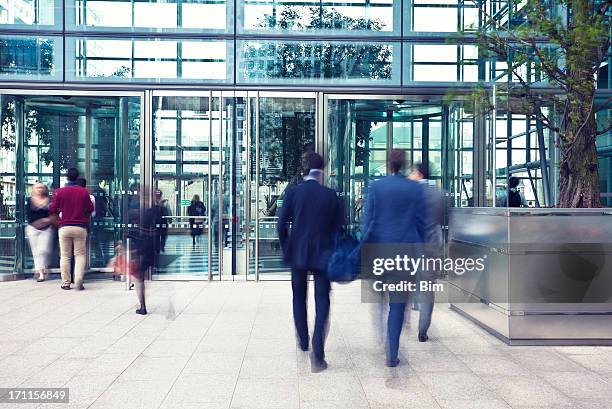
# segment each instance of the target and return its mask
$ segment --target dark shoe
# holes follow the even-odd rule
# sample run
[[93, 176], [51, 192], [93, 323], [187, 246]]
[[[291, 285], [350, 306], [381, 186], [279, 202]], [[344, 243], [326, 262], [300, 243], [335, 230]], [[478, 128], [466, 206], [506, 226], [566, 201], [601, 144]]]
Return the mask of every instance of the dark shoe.
[[328, 365], [325, 359], [319, 359], [314, 356], [314, 354], [311, 354], [311, 372], [314, 373], [319, 373], [327, 369]]
[[421, 334], [421, 332], [418, 336], [419, 343], [420, 342], [427, 342], [429, 338], [427, 334]]
[[62, 284], [61, 288], [64, 290], [69, 290], [71, 289], [70, 284]]
[[147, 312], [146, 308], [140, 308], [135, 311], [137, 313], [135, 314], [143, 315], [147, 315]]
[[81, 291], [85, 289], [84, 285], [82, 284], [81, 284], [77, 286], [76, 289], [77, 291]]
[[304, 342], [300, 341], [299, 344], [300, 349], [305, 352], [309, 350], [309, 345], [308, 340]]
[[400, 360], [396, 358], [395, 360], [388, 360], [387, 362], [387, 366], [390, 367], [397, 367], [399, 365], [400, 361]]
[[40, 277], [35, 280], [38, 282], [44, 282], [45, 280], [45, 278], [44, 277]]

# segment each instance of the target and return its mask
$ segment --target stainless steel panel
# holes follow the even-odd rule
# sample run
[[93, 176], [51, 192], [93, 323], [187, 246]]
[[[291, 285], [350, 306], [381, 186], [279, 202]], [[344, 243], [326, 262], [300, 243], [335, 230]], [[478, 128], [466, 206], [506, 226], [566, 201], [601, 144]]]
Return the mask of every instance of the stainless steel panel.
[[487, 254], [486, 268], [483, 272], [467, 273], [461, 276], [451, 273], [448, 279], [452, 307], [478, 324], [510, 342], [574, 344], [607, 344], [612, 342], [612, 212], [606, 209], [492, 209], [473, 208], [469, 209], [453, 209], [450, 220], [449, 247], [450, 255], [466, 257]]

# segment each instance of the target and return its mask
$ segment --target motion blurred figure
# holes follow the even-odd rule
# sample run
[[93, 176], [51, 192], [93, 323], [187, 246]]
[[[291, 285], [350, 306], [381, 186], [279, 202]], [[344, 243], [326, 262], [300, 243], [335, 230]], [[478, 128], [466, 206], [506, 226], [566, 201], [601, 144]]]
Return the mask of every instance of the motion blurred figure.
[[199, 195], [195, 194], [192, 199], [190, 204], [187, 209], [188, 216], [193, 216], [189, 219], [190, 227], [190, 231], [192, 238], [192, 245], [195, 246], [200, 240], [200, 236], [202, 235], [204, 222], [203, 218], [206, 213], [206, 208], [204, 204], [200, 199]]
[[50, 204], [48, 188], [44, 184], [37, 182], [32, 186], [31, 196], [27, 199], [26, 212], [28, 224], [25, 228], [26, 236], [28, 240], [33, 258], [35, 273], [34, 278], [39, 282], [44, 281], [48, 274], [49, 259], [52, 251], [53, 239], [53, 235], [54, 231], [52, 227], [54, 220], [54, 216], [49, 214], [49, 206]]
[[[426, 205], [423, 187], [418, 183], [404, 177], [402, 173], [406, 165], [406, 152], [399, 150], [391, 150], [388, 155], [388, 176], [371, 184], [366, 199], [362, 224], [363, 234], [362, 239], [363, 243], [374, 243], [379, 244], [390, 243], [423, 243], [426, 230]], [[389, 294], [389, 312], [387, 322], [387, 340], [386, 344], [387, 366], [394, 367], [400, 363], [398, 357], [400, 337], [403, 325], [408, 295], [399, 293]]]
[[162, 191], [156, 191], [153, 198], [154, 202], [152, 206], [146, 209], [143, 213], [141, 222], [138, 228], [133, 229], [129, 232], [130, 238], [134, 244], [134, 253], [138, 263], [138, 267], [132, 275], [135, 280], [135, 285], [139, 306], [135, 313], [146, 316], [147, 312], [145, 297], [145, 279], [148, 271], [156, 265], [161, 249], [161, 229], [164, 222], [162, 204]]
[[[343, 224], [342, 207], [335, 191], [322, 185], [323, 181], [323, 160], [316, 152], [308, 151], [302, 157], [303, 180], [300, 184], [289, 187], [285, 194], [284, 203], [280, 210], [277, 228], [285, 261], [291, 266], [293, 301], [293, 315], [300, 348], [306, 352], [309, 347], [309, 338], [307, 322], [307, 276], [309, 272], [313, 273], [315, 285], [315, 301], [316, 315], [312, 343], [311, 365], [313, 372], [320, 372], [327, 368], [324, 351], [324, 342], [330, 307], [330, 282], [326, 276], [325, 271], [333, 248], [334, 236]], [[292, 223], [290, 232], [288, 224]]]
[[167, 240], [168, 234], [168, 229], [172, 222], [171, 215], [171, 211], [167, 199], [163, 199], [161, 203], [161, 207], [163, 222], [160, 229], [160, 252], [165, 252], [165, 248]]
[[79, 173], [76, 168], [70, 168], [67, 172], [68, 181], [65, 186], [55, 191], [49, 210], [51, 214], [59, 214], [60, 267], [62, 279], [62, 289], [70, 290], [70, 281], [71, 260], [74, 255], [74, 278], [76, 290], [84, 290], [83, 282], [86, 260], [86, 247], [87, 233], [90, 222], [91, 215], [94, 210], [94, 205], [90, 197], [88, 190], [78, 185], [77, 180]]
[[[426, 225], [424, 241], [426, 244], [425, 249], [427, 257], [434, 258], [443, 257], [444, 241], [442, 227], [445, 223], [448, 210], [448, 203], [444, 192], [428, 183], [429, 173], [429, 167], [427, 162], [414, 164], [409, 179], [416, 181], [423, 185], [425, 193], [425, 200], [427, 211]], [[418, 338], [420, 342], [425, 342], [429, 339], [427, 332], [430, 326], [432, 314], [434, 306], [434, 292], [430, 291], [419, 291], [417, 295], [417, 303], [419, 311], [419, 317]], [[419, 270], [417, 273], [417, 283], [423, 280], [434, 282], [438, 272], [432, 271], [425, 271]]]

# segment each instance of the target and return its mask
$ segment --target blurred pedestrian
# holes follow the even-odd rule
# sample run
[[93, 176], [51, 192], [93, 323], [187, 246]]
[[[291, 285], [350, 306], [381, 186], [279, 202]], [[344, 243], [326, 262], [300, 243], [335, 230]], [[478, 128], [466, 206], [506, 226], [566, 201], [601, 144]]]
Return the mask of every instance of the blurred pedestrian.
[[50, 208], [50, 214], [61, 214], [59, 221], [60, 265], [62, 280], [61, 289], [70, 290], [71, 262], [74, 255], [74, 277], [76, 290], [84, 290], [83, 282], [86, 260], [86, 250], [87, 230], [89, 226], [91, 214], [94, 210], [94, 205], [87, 190], [76, 183], [79, 173], [76, 168], [69, 168], [66, 175], [68, 180], [65, 186], [55, 191]]
[[[398, 243], [419, 244], [424, 242], [426, 223], [424, 192], [420, 184], [404, 177], [402, 173], [406, 165], [406, 152], [399, 150], [391, 150], [388, 155], [388, 176], [372, 183], [366, 197], [363, 219], [363, 242], [377, 244], [394, 244]], [[386, 357], [388, 366], [394, 367], [399, 364], [398, 354], [399, 350], [400, 337], [403, 325], [408, 294], [400, 292], [389, 293], [389, 311], [387, 321]], [[415, 252], [412, 257], [420, 257]]]
[[171, 215], [171, 211], [167, 199], [163, 199], [161, 203], [162, 218], [162, 222], [160, 230], [160, 252], [165, 252], [165, 248], [167, 240], [169, 227], [172, 222]]
[[[430, 184], [428, 180], [429, 176], [429, 167], [427, 162], [414, 164], [409, 179], [413, 180], [421, 184], [424, 188], [427, 212], [425, 236], [424, 239], [426, 256], [430, 258], [442, 258], [444, 255], [444, 247], [443, 226], [445, 225], [448, 212], [448, 202], [445, 192]], [[419, 312], [418, 339], [421, 342], [426, 342], [429, 338], [427, 333], [430, 326], [434, 305], [435, 295], [433, 291], [420, 291], [420, 286], [417, 285], [418, 292], [416, 301]], [[440, 272], [419, 270], [417, 273], [417, 282], [426, 281], [434, 283], [437, 277]]]
[[25, 228], [26, 235], [31, 251], [33, 259], [35, 272], [34, 277], [38, 282], [42, 282], [47, 278], [49, 271], [49, 261], [52, 250], [54, 229], [53, 228], [55, 217], [49, 213], [50, 198], [47, 186], [37, 181], [32, 188], [31, 195], [27, 200], [26, 209], [26, 213], [28, 224]]
[[316, 317], [312, 341], [311, 367], [313, 372], [319, 372], [327, 368], [324, 351], [324, 344], [330, 308], [330, 283], [325, 273], [329, 258], [333, 249], [334, 237], [343, 224], [342, 207], [335, 191], [323, 185], [323, 160], [316, 152], [308, 151], [302, 157], [303, 182], [289, 187], [285, 194], [277, 225], [277, 231], [281, 244], [285, 261], [290, 264], [293, 296], [293, 315], [300, 348], [306, 352], [309, 347], [309, 339], [307, 319], [307, 288], [309, 271], [314, 276]]
[[154, 202], [152, 206], [146, 209], [143, 213], [141, 222], [138, 228], [130, 230], [128, 234], [134, 246], [135, 257], [137, 260], [138, 267], [131, 276], [134, 278], [139, 307], [135, 313], [142, 315], [147, 315], [145, 295], [145, 280], [150, 269], [155, 267], [159, 258], [161, 238], [161, 227], [164, 222], [163, 218], [162, 203], [162, 191], [156, 191], [154, 195]]
[[206, 213], [206, 208], [204, 204], [200, 199], [199, 195], [195, 194], [192, 199], [190, 204], [187, 210], [189, 216], [193, 216], [189, 219], [190, 227], [190, 231], [192, 238], [192, 243], [194, 247], [197, 241], [199, 243], [203, 230], [203, 226], [204, 222], [203, 218]]

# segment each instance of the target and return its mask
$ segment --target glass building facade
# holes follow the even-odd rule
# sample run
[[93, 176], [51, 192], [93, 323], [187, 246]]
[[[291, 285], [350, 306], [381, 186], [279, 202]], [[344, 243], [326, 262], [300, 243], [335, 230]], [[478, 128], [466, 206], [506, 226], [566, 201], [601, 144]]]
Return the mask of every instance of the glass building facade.
[[[429, 161], [434, 183], [450, 192], [455, 206], [498, 206], [510, 174], [521, 178], [521, 188], [529, 206], [549, 206], [556, 201], [558, 150], [554, 133], [538, 130], [538, 124], [504, 102], [485, 112], [476, 111], [467, 98], [478, 83], [496, 97], [498, 84], [507, 84], [507, 62], [486, 57], [473, 39], [456, 36], [482, 26], [490, 14], [502, 25], [520, 24], [517, 11], [503, 1], [425, 0], [360, 0], [356, 1], [198, 0], [145, 1], [75, 0], [0, 0], [0, 274], [28, 273], [33, 266], [24, 234], [24, 202], [36, 180], [54, 188], [61, 186], [66, 168], [78, 166], [97, 200], [89, 247], [88, 266], [91, 273], [102, 272], [128, 227], [127, 208], [149, 204], [152, 190], [160, 190], [171, 215], [167, 219], [168, 242], [152, 278], [276, 278], [284, 275], [274, 225], [285, 187], [297, 178], [300, 154], [311, 145], [326, 157], [328, 183], [342, 194], [351, 226], [358, 226], [363, 196], [370, 181], [385, 175], [386, 152], [393, 148], [407, 149], [411, 162]], [[598, 139], [602, 203], [612, 206], [612, 137], [609, 133]], [[602, 124], [610, 118], [612, 76], [609, 55], [598, 72], [597, 117]], [[206, 204], [202, 233], [194, 247], [187, 206], [195, 194]], [[527, 76], [539, 80], [541, 74], [524, 67]], [[558, 116], [559, 107], [548, 106], [546, 112]]]

